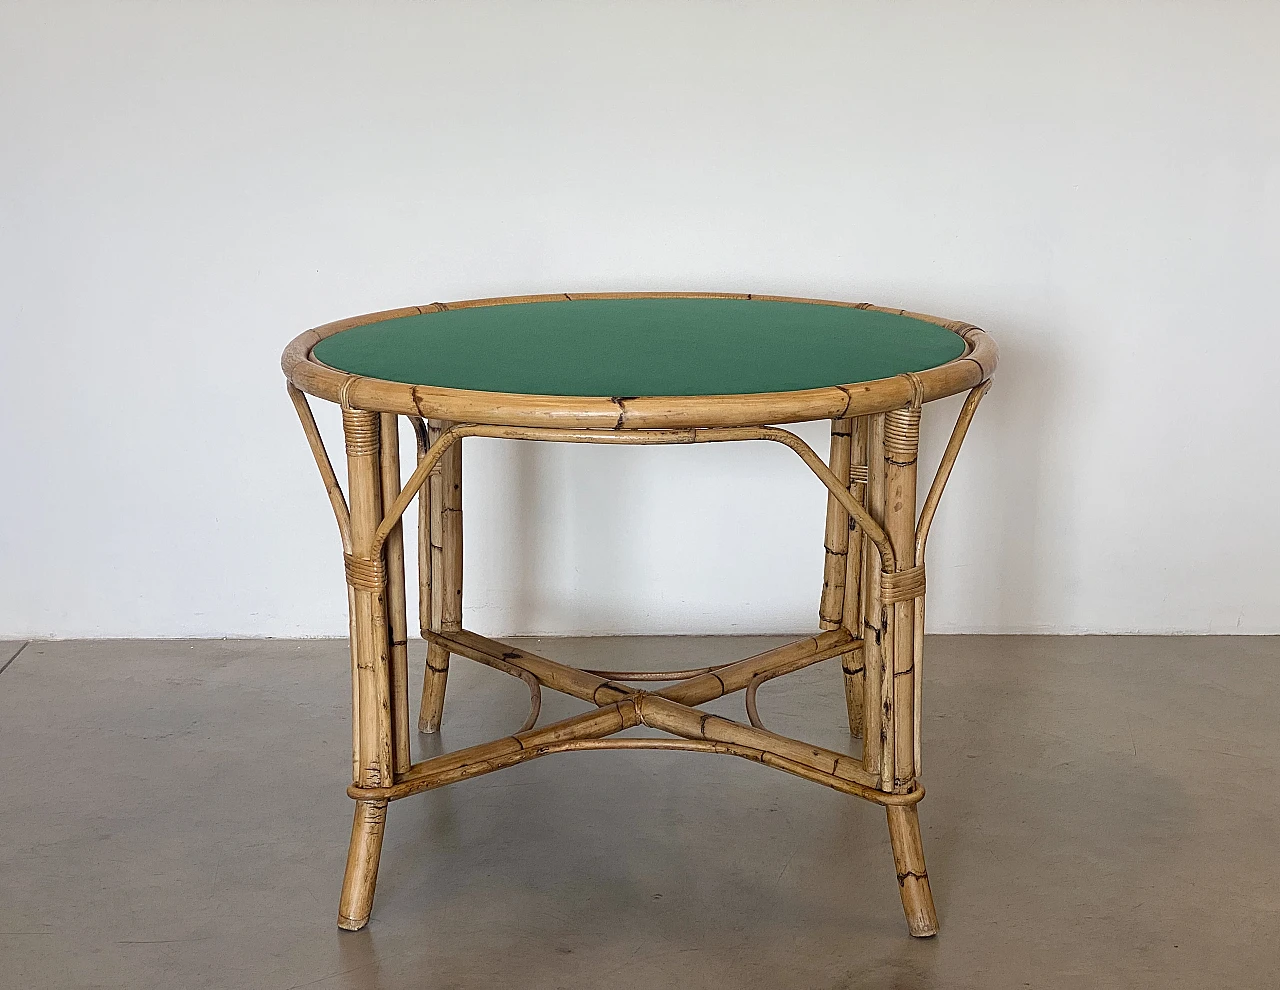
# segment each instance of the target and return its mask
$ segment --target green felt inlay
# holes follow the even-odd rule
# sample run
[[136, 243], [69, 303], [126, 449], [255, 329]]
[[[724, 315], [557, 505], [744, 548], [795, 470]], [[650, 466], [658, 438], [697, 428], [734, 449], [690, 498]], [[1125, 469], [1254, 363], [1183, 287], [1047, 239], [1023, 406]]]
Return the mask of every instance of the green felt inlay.
[[836, 306], [756, 300], [668, 299], [573, 300], [480, 307], [409, 316], [348, 329], [318, 342], [313, 353], [320, 362], [352, 374], [397, 382], [509, 393], [575, 396], [645, 396], [739, 394], [785, 391], [861, 382], [939, 366], [963, 354], [964, 342], [959, 335], [931, 323], [897, 315]]

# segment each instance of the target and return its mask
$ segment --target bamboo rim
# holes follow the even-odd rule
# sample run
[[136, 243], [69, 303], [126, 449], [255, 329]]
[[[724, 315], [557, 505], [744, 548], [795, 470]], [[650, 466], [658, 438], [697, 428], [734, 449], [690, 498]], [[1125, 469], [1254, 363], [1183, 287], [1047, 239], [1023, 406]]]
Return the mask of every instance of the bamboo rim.
[[[986, 333], [970, 324], [906, 310], [859, 303], [786, 296], [724, 293], [635, 292], [631, 293], [564, 293], [477, 299], [406, 307], [351, 317], [308, 330], [289, 343], [282, 356], [282, 368], [289, 381], [301, 391], [351, 408], [486, 425], [575, 427], [618, 431], [719, 426], [758, 426], [823, 419], [841, 419], [887, 411], [914, 401], [930, 401], [974, 388], [995, 373], [999, 351]], [[965, 353], [945, 364], [918, 372], [871, 381], [793, 391], [703, 396], [580, 397], [480, 391], [400, 383], [352, 375], [327, 366], [313, 356], [313, 347], [322, 339], [348, 329], [398, 317], [476, 307], [572, 300], [646, 298], [732, 299], [774, 301], [848, 307], [906, 316], [944, 327], [965, 339]]]

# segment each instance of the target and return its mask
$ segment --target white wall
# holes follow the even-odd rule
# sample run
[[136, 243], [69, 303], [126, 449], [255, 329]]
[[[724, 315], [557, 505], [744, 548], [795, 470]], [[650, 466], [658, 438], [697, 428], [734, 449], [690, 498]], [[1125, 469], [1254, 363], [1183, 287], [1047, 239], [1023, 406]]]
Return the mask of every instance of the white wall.
[[[933, 532], [929, 620], [934, 631], [1280, 632], [1276, 290], [1280, 256], [1280, 5], [1267, 3], [582, 3], [54, 2], [0, 4], [0, 636], [343, 635], [345, 601], [335, 527], [277, 370], [280, 350], [299, 330], [349, 314], [440, 299], [552, 290], [715, 289], [866, 299], [971, 320], [994, 333], [1004, 358]], [[540, 449], [480, 441], [467, 448], [467, 602], [473, 627], [494, 632], [773, 631], [812, 626], [821, 569], [822, 491], [784, 449]], [[926, 459], [939, 453], [955, 400], [927, 415]]]

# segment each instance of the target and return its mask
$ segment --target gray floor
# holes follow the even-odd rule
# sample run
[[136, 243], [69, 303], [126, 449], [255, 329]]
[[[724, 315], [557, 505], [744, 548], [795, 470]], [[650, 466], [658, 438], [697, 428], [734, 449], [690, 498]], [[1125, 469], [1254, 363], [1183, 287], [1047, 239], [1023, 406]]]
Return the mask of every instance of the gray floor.
[[[943, 934], [923, 942], [906, 936], [881, 810], [746, 762], [698, 754], [622, 753], [559, 755], [392, 805], [373, 921], [361, 934], [339, 933], [333, 921], [350, 822], [346, 644], [329, 642], [31, 642], [0, 674], [0, 987], [346, 988], [1273, 987], [1280, 985], [1280, 778], [1280, 639], [933, 638], [929, 643], [923, 829]], [[510, 732], [523, 718], [527, 696], [518, 680], [455, 659], [442, 745], [452, 748]], [[847, 748], [838, 671], [828, 662], [761, 689], [761, 713], [773, 729]], [[558, 659], [667, 666], [747, 656], [777, 639], [548, 641], [534, 647]], [[568, 701], [546, 705], [549, 718], [575, 709]], [[0, 643], [0, 667], [23, 645]]]

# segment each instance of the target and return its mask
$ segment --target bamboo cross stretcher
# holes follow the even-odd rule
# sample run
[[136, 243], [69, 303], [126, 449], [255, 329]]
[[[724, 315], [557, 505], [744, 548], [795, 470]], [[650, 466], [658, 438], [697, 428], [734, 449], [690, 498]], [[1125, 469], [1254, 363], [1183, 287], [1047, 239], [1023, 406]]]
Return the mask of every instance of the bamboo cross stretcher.
[[[556, 753], [612, 749], [676, 750], [738, 756], [886, 807], [901, 897], [911, 935], [933, 935], [938, 925], [924, 862], [916, 807], [925, 792], [919, 782], [926, 542], [941, 496], [995, 364], [995, 349], [975, 327], [945, 324], [966, 338], [967, 380], [949, 365], [919, 374], [906, 372], [864, 397], [861, 411], [847, 389], [843, 416], [832, 416], [830, 457], [825, 460], [793, 432], [766, 425], [692, 425], [716, 418], [691, 407], [675, 417], [657, 412], [627, 429], [621, 416], [607, 429], [585, 414], [565, 425], [541, 425], [548, 417], [502, 410], [504, 423], [451, 421], [432, 414], [415, 393], [410, 418], [418, 440], [418, 464], [402, 485], [396, 400], [385, 393], [377, 411], [352, 404], [361, 389], [367, 404], [369, 380], [347, 375], [318, 388], [313, 368], [297, 374], [313, 343], [305, 334], [285, 354], [290, 394], [335, 513], [344, 553], [351, 616], [353, 735], [353, 782], [346, 792], [357, 803], [337, 923], [358, 930], [370, 917], [388, 802]], [[794, 451], [829, 492], [819, 634], [735, 663], [673, 671], [611, 671], [571, 667], [466, 630], [462, 627], [462, 441], [468, 437], [576, 443], [653, 445], [743, 441], [775, 441]], [[530, 692], [530, 715], [509, 737], [411, 763], [403, 516], [417, 499], [420, 632], [428, 644], [418, 730], [433, 733], [442, 719], [450, 655], [464, 657], [523, 680]], [[771, 733], [761, 722], [755, 696], [765, 682], [837, 657], [841, 661], [851, 732], [863, 740], [859, 757]], [[970, 388], [918, 516], [915, 503], [920, 412], [932, 392], [950, 393], [958, 382]], [[348, 494], [343, 494], [300, 383], [341, 405], [348, 466]], [[583, 713], [539, 727], [543, 687], [595, 706]], [[699, 705], [742, 691], [747, 723], [703, 712]], [[667, 737], [617, 736], [642, 726], [668, 733]], [[929, 374], [951, 369], [943, 385]], [[874, 411], [887, 395], [891, 408]]]

